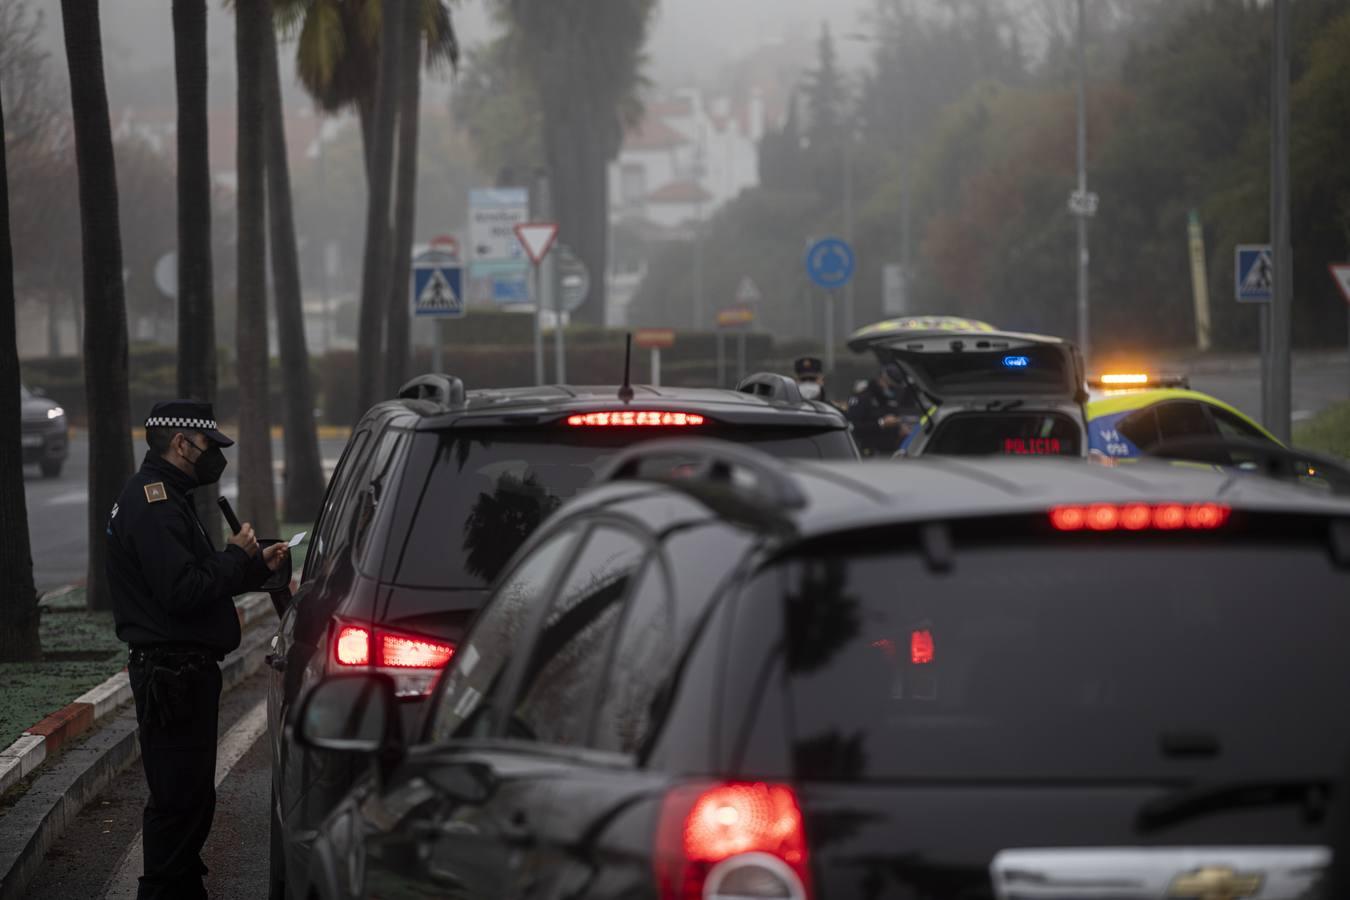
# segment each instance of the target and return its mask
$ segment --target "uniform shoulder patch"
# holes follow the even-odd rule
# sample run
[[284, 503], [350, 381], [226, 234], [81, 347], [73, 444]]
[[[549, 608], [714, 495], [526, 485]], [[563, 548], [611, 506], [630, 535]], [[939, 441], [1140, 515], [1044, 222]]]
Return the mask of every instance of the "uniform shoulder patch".
[[144, 491], [146, 499], [148, 503], [154, 503], [164, 501], [168, 499], [167, 491], [163, 482], [156, 482], [144, 486]]

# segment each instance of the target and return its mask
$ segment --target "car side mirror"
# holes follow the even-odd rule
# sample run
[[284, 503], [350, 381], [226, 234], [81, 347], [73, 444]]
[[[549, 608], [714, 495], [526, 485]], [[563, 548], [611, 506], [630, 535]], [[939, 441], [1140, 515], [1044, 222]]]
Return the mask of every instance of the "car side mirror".
[[303, 696], [298, 706], [293, 727], [293, 736], [299, 745], [314, 749], [376, 755], [387, 758], [401, 756], [404, 746], [401, 721], [393, 678], [382, 673], [358, 673], [327, 676]]

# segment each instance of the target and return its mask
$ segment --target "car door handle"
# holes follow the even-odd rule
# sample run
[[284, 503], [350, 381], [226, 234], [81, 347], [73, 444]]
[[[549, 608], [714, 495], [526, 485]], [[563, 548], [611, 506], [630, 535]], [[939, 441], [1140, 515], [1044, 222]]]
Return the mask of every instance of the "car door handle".
[[285, 672], [287, 667], [287, 661], [284, 655], [278, 654], [267, 654], [265, 657], [266, 664], [274, 670], [278, 672]]

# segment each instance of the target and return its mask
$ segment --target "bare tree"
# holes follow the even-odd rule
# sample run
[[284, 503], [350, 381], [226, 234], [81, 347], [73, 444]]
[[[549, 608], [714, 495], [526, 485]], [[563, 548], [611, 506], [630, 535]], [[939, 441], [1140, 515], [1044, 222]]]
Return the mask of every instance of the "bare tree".
[[284, 434], [285, 475], [283, 509], [289, 521], [309, 522], [317, 518], [325, 487], [313, 412], [315, 405], [304, 324], [299, 264], [284, 117], [284, 108], [278, 70], [275, 29], [267, 28], [262, 53], [262, 86], [266, 115], [266, 160], [269, 233], [282, 376], [285, 388], [282, 394]]
[[[4, 145], [0, 141], [0, 584], [5, 588], [0, 594], [0, 662], [35, 660], [40, 657], [39, 614], [33, 571], [22, 468], [20, 374], [17, 346], [17, 315], [10, 236], [7, 157]], [[6, 134], [3, 102], [0, 98], [0, 134]]]
[[75, 0], [61, 0], [71, 96], [80, 197], [85, 331], [83, 345], [86, 398], [89, 411], [88, 541], [87, 604], [94, 609], [107, 609], [111, 601], [105, 580], [107, 520], [125, 482], [133, 470], [128, 392], [128, 344], [116, 173], [104, 75], [98, 6]]
[[271, 30], [271, 0], [236, 0], [236, 56], [238, 77], [237, 192], [238, 277], [237, 296], [237, 376], [239, 387], [239, 508], [241, 518], [252, 523], [259, 536], [272, 537], [279, 535], [273, 485], [268, 384], [269, 363], [266, 272], [265, 137], [266, 129], [262, 71], [267, 31]]

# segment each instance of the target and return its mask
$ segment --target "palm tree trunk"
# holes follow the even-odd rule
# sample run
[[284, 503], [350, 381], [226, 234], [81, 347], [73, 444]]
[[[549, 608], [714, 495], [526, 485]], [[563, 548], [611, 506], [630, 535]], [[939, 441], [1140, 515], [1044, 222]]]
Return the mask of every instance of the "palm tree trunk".
[[266, 164], [270, 246], [281, 364], [285, 467], [283, 510], [289, 522], [313, 522], [317, 517], [324, 489], [323, 475], [313, 412], [315, 406], [305, 329], [283, 110], [274, 28], [266, 28], [262, 56], [263, 99], [266, 106]]
[[395, 229], [389, 297], [387, 303], [387, 335], [385, 383], [389, 391], [394, 391], [407, 380], [410, 331], [410, 308], [409, 291], [411, 252], [415, 226], [420, 100], [421, 23], [417, 14], [404, 15], [400, 55], [397, 174], [394, 214]]
[[363, 161], [368, 184], [373, 166], [373, 155], [375, 140], [374, 134], [375, 112], [375, 105], [373, 93], [364, 93], [358, 100], [357, 104], [358, 118], [362, 140]]
[[268, 400], [268, 327], [266, 281], [265, 127], [262, 70], [266, 31], [272, 29], [271, 0], [236, 0], [236, 55], [238, 79], [237, 194], [237, 360], [239, 392], [238, 458], [239, 508], [241, 520], [251, 522], [259, 537], [279, 537], [274, 496]]
[[383, 4], [380, 43], [380, 61], [377, 85], [368, 198], [358, 342], [358, 417], [384, 395], [382, 360], [385, 316], [383, 306], [388, 294], [390, 258], [390, 195], [398, 93], [398, 46], [402, 22], [409, 6], [404, 3]]
[[[22, 463], [21, 431], [20, 370], [17, 352], [17, 309], [13, 277], [14, 271], [10, 232], [7, 162], [3, 140], [0, 140], [0, 587], [0, 662], [30, 661], [40, 658], [39, 612], [33, 574]], [[4, 134], [3, 110], [0, 106], [0, 135]]]
[[[178, 341], [177, 388], [179, 396], [214, 403], [218, 391], [213, 291], [211, 180], [209, 171], [207, 7], [206, 0], [173, 0], [172, 10], [177, 98], [178, 298]], [[217, 545], [223, 532], [222, 517], [214, 498], [219, 493], [214, 489], [194, 492], [196, 512]]]
[[84, 375], [89, 416], [88, 543], [87, 603], [93, 609], [107, 609], [112, 601], [106, 585], [106, 523], [122, 487], [133, 470], [128, 392], [128, 342], [116, 176], [103, 66], [99, 6], [78, 0], [61, 0], [72, 105], [81, 217], [84, 311]]

